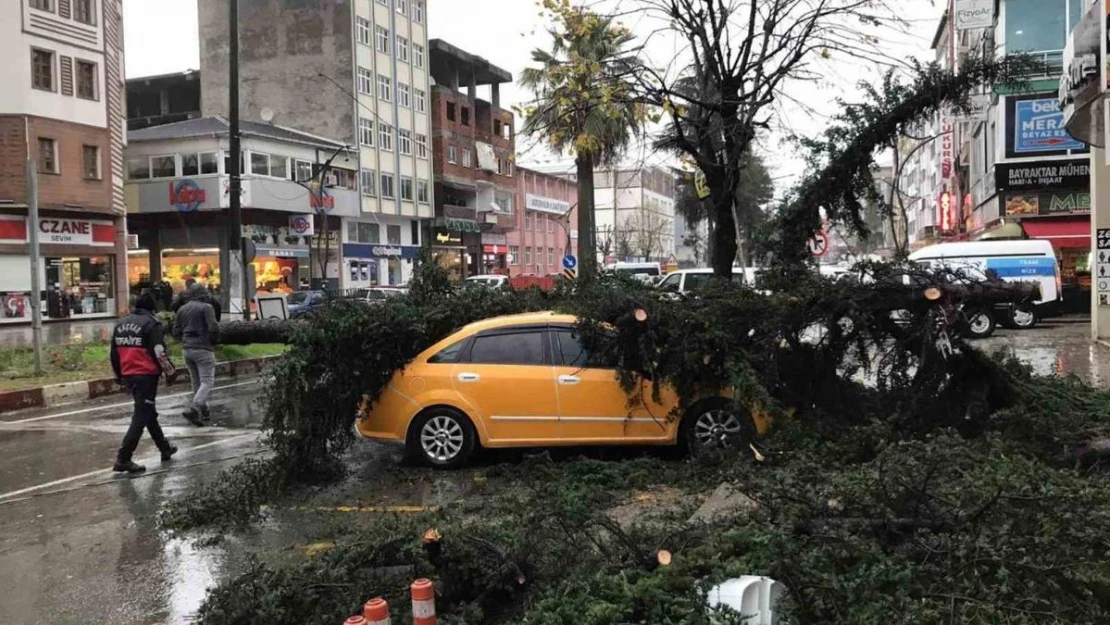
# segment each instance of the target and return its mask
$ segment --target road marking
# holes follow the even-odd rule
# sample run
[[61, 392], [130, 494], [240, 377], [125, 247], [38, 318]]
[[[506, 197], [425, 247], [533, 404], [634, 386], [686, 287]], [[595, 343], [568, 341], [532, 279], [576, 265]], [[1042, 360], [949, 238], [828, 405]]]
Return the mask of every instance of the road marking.
[[[46, 483], [6, 493], [0, 494], [0, 500], [6, 499], [52, 487], [91, 477], [114, 473], [111, 469], [102, 469], [82, 474], [56, 480]], [[222, 444], [240, 440], [247, 438], [255, 438], [260, 434], [256, 433], [245, 434], [234, 436], [184, 449], [181, 450], [184, 452], [190, 452]]]
[[442, 508], [437, 506], [396, 505], [394, 506], [345, 506], [323, 507], [294, 507], [293, 510], [302, 511], [353, 513], [410, 513], [412, 514], [430, 512], [439, 512]]
[[[91, 407], [60, 413], [13, 421], [6, 421], [0, 420], [0, 426], [11, 424], [23, 424], [75, 415], [90, 412], [132, 406], [133, 402], [130, 401]], [[234, 388], [251, 384], [257, 384], [259, 380], [253, 380], [212, 388], [213, 392], [226, 389]], [[167, 399], [184, 396], [193, 395], [193, 391], [185, 391], [162, 396], [157, 399]]]

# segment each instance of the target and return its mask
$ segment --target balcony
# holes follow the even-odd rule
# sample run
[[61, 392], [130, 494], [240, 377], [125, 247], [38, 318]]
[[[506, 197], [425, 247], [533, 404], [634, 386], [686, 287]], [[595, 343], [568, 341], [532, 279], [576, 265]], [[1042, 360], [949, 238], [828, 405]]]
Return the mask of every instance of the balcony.
[[1038, 63], [1040, 67], [1030, 72], [1027, 77], [1034, 78], [1039, 78], [1043, 77], [1052, 78], [1059, 78], [1064, 72], [1064, 50], [1053, 50], [1050, 51], [1024, 52], [1031, 58]]

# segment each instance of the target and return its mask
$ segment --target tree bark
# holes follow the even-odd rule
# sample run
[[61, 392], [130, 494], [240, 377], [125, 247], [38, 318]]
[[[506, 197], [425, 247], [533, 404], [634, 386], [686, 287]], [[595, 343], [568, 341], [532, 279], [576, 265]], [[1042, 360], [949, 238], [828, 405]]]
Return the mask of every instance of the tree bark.
[[579, 152], [576, 161], [577, 174], [578, 210], [578, 265], [579, 279], [585, 281], [592, 280], [597, 274], [595, 212], [594, 203], [594, 182], [593, 177], [594, 169], [593, 154], [587, 151]]
[[715, 192], [711, 199], [713, 203], [712, 209], [715, 217], [715, 226], [711, 235], [713, 242], [712, 266], [715, 276], [726, 279], [730, 279], [733, 265], [738, 249], [735, 221], [732, 208], [732, 194]]

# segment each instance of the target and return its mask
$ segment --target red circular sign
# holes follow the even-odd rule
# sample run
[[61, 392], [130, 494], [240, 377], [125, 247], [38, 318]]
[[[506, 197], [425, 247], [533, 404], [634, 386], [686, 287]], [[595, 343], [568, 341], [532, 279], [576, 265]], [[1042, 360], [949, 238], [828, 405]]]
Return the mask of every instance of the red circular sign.
[[311, 222], [306, 217], [298, 217], [293, 219], [291, 225], [293, 232], [299, 235], [302, 235], [310, 231], [312, 226]]
[[814, 238], [809, 241], [808, 245], [811, 255], [816, 258], [823, 256], [829, 251], [829, 242], [827, 234], [822, 230], [815, 234]]

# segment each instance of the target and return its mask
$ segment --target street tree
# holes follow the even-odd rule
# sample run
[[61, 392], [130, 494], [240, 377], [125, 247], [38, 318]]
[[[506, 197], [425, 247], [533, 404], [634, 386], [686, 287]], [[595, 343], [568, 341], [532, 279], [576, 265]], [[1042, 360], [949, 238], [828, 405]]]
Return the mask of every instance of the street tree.
[[615, 163], [633, 138], [642, 132], [647, 119], [645, 106], [634, 97], [635, 86], [632, 81], [639, 68], [638, 50], [632, 49], [633, 35], [611, 17], [601, 15], [582, 7], [571, 6], [569, 0], [543, 0], [543, 7], [551, 16], [551, 50], [533, 50], [532, 59], [539, 67], [529, 67], [522, 72], [521, 84], [534, 92], [536, 101], [523, 108], [525, 132], [543, 138], [553, 150], [575, 155], [578, 194], [579, 276], [586, 281], [596, 274], [597, 252], [595, 221], [593, 172], [595, 167]]
[[630, 233], [632, 247], [636, 255], [646, 260], [663, 255], [663, 241], [667, 228], [667, 221], [647, 206], [642, 206], [626, 218], [625, 223]]

